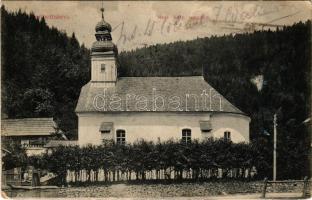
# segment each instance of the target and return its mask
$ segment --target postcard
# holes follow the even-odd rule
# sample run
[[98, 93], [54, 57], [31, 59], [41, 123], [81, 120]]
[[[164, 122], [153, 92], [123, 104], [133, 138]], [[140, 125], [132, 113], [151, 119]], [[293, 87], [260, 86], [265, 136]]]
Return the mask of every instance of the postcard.
[[311, 194], [311, 18], [312, 5], [310, 1], [3, 1], [1, 8], [1, 153], [2, 165], [1, 186], [2, 198], [22, 199], [29, 198], [83, 198], [178, 199], [220, 199], [309, 198]]

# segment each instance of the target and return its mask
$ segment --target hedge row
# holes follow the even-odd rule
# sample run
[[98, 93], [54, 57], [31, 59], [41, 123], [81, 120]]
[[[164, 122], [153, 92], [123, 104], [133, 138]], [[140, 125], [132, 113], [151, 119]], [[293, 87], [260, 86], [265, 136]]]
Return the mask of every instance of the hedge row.
[[189, 173], [188, 179], [227, 178], [234, 178], [238, 179], [251, 178], [252, 169], [256, 169], [257, 173], [253, 178], [262, 178], [268, 169], [269, 164], [265, 159], [264, 155], [268, 152], [263, 152], [262, 145], [258, 143], [234, 143], [221, 139], [217, 140], [209, 139], [204, 141], [193, 141], [188, 144], [175, 141], [169, 141], [153, 143], [142, 140], [132, 144], [120, 145], [112, 143], [99, 146], [87, 146], [83, 147], [75, 146], [70, 147], [60, 146], [56, 148], [49, 154], [45, 154], [39, 157], [31, 157], [30, 161], [36, 168], [45, 169], [57, 174], [65, 184], [68, 171], [74, 172], [76, 181], [82, 180], [81, 175], [82, 170], [86, 173], [87, 181], [91, 181], [91, 172], [93, 181], [98, 181], [98, 175], [99, 171], [104, 172], [104, 181], [118, 181], [120, 174], [125, 175], [129, 181], [134, 175], [135, 179], [146, 180], [146, 174], [152, 172], [155, 174], [154, 179], [171, 179], [172, 172], [175, 179], [184, 179], [183, 174]]

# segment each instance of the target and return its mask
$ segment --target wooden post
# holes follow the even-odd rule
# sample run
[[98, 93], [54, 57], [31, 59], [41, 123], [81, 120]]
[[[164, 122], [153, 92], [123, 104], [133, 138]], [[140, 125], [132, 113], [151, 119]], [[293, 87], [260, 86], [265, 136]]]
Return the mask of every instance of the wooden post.
[[305, 176], [303, 184], [302, 198], [307, 198], [308, 194], [307, 196], [308, 182], [308, 178], [309, 177]]
[[277, 125], [277, 115], [275, 112], [274, 117], [273, 123], [274, 125], [274, 139], [273, 143], [274, 141], [273, 154], [273, 181], [276, 181], [276, 155], [277, 157], [276, 153], [277, 139], [277, 129], [276, 131]]
[[265, 198], [267, 185], [268, 180], [266, 177], [264, 180], [264, 184], [262, 193], [261, 198]]

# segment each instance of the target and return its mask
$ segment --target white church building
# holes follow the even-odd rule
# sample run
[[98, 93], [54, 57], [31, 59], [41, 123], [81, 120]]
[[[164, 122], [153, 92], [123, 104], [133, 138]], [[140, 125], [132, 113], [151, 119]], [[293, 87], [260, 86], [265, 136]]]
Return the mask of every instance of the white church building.
[[200, 140], [211, 137], [216, 138], [225, 138], [237, 142], [249, 142], [249, 128], [250, 118], [227, 100], [205, 81], [203, 76], [161, 77], [119, 77], [116, 59], [118, 53], [116, 46], [112, 41], [111, 32], [112, 28], [105, 20], [102, 13], [102, 20], [96, 25], [95, 32], [96, 41], [93, 44], [91, 50], [91, 79], [87, 84], [82, 87], [79, 99], [75, 110], [78, 117], [78, 142], [81, 146], [89, 144], [98, 145], [102, 144], [104, 140], [113, 140], [118, 143], [122, 144], [127, 143], [132, 143], [140, 139], [151, 141], [162, 141], [170, 139], [177, 140], [181, 140], [185, 142], [196, 139]]

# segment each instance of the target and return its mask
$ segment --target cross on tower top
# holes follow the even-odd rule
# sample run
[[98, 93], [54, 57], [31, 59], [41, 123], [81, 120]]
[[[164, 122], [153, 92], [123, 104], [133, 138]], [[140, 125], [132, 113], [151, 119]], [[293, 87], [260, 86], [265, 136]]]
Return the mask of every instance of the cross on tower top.
[[100, 10], [102, 13], [102, 19], [104, 19], [104, 10], [103, 6]]

